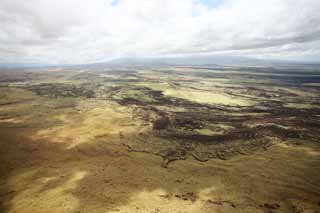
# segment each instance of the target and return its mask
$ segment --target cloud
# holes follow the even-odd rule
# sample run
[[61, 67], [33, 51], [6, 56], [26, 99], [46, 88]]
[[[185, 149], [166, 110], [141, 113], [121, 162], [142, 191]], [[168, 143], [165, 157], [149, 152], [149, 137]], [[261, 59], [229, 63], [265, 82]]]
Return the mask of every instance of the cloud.
[[320, 20], [320, 0], [272, 0], [264, 1], [242, 0], [119, 0], [27, 0], [1, 0], [0, 7], [0, 61], [5, 62], [79, 63], [102, 61], [117, 57], [140, 56], [158, 56], [188, 54], [231, 52], [258, 57], [263, 57], [304, 60], [310, 58], [319, 60]]

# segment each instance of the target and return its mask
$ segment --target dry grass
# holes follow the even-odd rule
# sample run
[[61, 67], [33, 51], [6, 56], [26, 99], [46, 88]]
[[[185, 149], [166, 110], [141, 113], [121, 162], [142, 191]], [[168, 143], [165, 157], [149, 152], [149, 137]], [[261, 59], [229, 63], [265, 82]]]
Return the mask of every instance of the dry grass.
[[164, 95], [173, 97], [180, 98], [199, 103], [216, 104], [220, 105], [243, 106], [251, 106], [255, 104], [255, 102], [247, 99], [236, 97], [231, 96], [223, 93], [223, 92], [218, 93], [218, 92], [215, 93], [206, 91], [192, 90], [193, 89], [172, 88], [169, 84], [163, 83], [140, 83], [136, 85], [143, 86], [145, 86], [150, 88], [154, 90], [158, 90], [163, 91]]
[[[276, 203], [281, 206], [276, 212], [290, 212], [294, 206], [301, 206], [305, 209], [317, 209], [319, 186], [319, 168], [320, 153], [318, 148], [305, 146], [301, 147], [289, 146], [284, 144], [275, 146], [267, 151], [246, 156], [239, 156], [227, 161], [213, 160], [203, 163], [190, 159], [173, 163], [168, 169], [160, 167], [162, 159], [149, 154], [128, 152], [122, 147], [111, 143], [107, 148], [114, 151], [102, 154], [95, 150], [90, 150], [90, 156], [88, 152], [91, 147], [100, 146], [96, 143], [92, 144], [79, 153], [75, 147], [70, 149], [67, 145], [58, 150], [59, 145], [53, 146], [48, 150], [33, 139], [25, 142], [39, 144], [45, 155], [45, 160], [28, 155], [32, 163], [10, 173], [3, 191], [11, 192], [12, 199], [3, 202], [9, 213], [58, 212], [180, 212], [265, 212], [264, 208], [258, 206], [265, 203]], [[12, 143], [24, 134], [7, 135], [5, 139], [2, 131], [2, 140]]]
[[[289, 145], [295, 142], [290, 140], [276, 143], [269, 149], [249, 154], [236, 156], [228, 160], [220, 160], [216, 159], [205, 162], [189, 159], [171, 162], [168, 168], [162, 168], [163, 158], [149, 153], [131, 151], [121, 143], [135, 143], [136, 135], [148, 133], [143, 143], [151, 143], [160, 139], [150, 133], [150, 127], [134, 115], [132, 107], [126, 107], [110, 101], [92, 99], [70, 98], [52, 99], [37, 96], [28, 91], [14, 88], [0, 88], [0, 163], [0, 212], [15, 213], [48, 213], [121, 212], [139, 213], [144, 212], [186, 212], [190, 213], [215, 212], [266, 212], [273, 211], [262, 206], [265, 204], [278, 204], [277, 212], [293, 212], [299, 209], [303, 212], [313, 212], [320, 211], [319, 201], [320, 195], [320, 147], [314, 143], [302, 143], [302, 145]], [[163, 91], [165, 95], [181, 98], [197, 102], [237, 106], [251, 106], [255, 103], [244, 98], [235, 97], [221, 92], [213, 93], [184, 88], [173, 88], [170, 84], [140, 83], [140, 85]], [[205, 135], [221, 134], [233, 127], [214, 123], [196, 131]], [[306, 95], [304, 91], [290, 89], [286, 91], [303, 96]], [[229, 113], [234, 116], [248, 116], [249, 113]], [[261, 123], [249, 122], [245, 125], [258, 125]], [[162, 139], [160, 143], [171, 142]], [[260, 115], [251, 113], [251, 117]], [[218, 128], [222, 131], [213, 131]]]
[[169, 96], [186, 99], [192, 101], [200, 103], [217, 104], [221, 105], [242, 106], [251, 106], [255, 104], [251, 101], [244, 99], [230, 96], [230, 95], [214, 93], [202, 91], [185, 90], [181, 90], [169, 89], [170, 90], [165, 90], [164, 94], [168, 96]]

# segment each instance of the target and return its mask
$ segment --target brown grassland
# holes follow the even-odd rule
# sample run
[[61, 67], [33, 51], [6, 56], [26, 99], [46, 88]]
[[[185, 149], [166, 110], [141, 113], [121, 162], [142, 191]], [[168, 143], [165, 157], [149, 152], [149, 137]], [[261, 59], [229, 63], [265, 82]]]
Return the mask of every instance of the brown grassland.
[[155, 67], [95, 68], [78, 68], [19, 70], [0, 70], [0, 212], [16, 213], [113, 212], [246, 212], [320, 212], [320, 72], [281, 69], [230, 67]]

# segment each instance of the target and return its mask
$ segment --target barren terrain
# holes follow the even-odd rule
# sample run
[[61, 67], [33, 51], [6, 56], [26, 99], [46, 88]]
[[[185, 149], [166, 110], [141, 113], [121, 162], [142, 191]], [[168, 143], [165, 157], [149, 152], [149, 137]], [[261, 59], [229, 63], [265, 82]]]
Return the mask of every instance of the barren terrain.
[[196, 67], [104, 67], [94, 66], [19, 70], [5, 69], [0, 72], [0, 212], [20, 213], [65, 212], [226, 212], [320, 212], [320, 71], [313, 68], [228, 67], [224, 66]]

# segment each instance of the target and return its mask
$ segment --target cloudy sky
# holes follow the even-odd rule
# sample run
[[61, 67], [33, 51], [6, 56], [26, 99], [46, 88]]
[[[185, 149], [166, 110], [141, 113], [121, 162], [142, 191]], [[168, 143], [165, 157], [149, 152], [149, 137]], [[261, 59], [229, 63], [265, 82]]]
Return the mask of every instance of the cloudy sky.
[[0, 0], [0, 62], [67, 63], [87, 63], [103, 61], [120, 57], [172, 56], [209, 54], [240, 55], [261, 58], [301, 60], [306, 61], [320, 61], [320, 0]]

